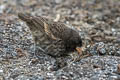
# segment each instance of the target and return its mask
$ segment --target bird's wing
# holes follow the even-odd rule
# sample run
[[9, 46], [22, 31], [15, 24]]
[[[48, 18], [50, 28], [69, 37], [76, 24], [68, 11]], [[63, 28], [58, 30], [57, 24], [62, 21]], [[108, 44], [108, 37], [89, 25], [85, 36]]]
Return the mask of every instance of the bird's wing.
[[[63, 23], [58, 22], [55, 22], [51, 23], [47, 25], [48, 27], [49, 32], [53, 34], [52, 35], [56, 38], [58, 38], [64, 40], [69, 39], [69, 37], [70, 37], [72, 33], [71, 34], [72, 30], [72, 29], [68, 27]], [[49, 27], [49, 25], [50, 25], [50, 26]]]
[[[40, 29], [42, 31], [51, 38], [55, 40], [60, 40], [60, 37], [57, 37], [57, 36], [53, 34], [54, 33], [58, 30], [54, 29], [57, 27], [55, 25], [55, 27], [52, 25], [50, 25], [54, 23], [54, 22], [43, 17], [39, 16], [40, 17], [34, 17], [33, 20], [32, 20], [35, 25], [41, 27], [37, 29]], [[54, 31], [55, 32], [53, 32], [53, 31]], [[60, 34], [60, 33], [59, 32], [59, 34]]]

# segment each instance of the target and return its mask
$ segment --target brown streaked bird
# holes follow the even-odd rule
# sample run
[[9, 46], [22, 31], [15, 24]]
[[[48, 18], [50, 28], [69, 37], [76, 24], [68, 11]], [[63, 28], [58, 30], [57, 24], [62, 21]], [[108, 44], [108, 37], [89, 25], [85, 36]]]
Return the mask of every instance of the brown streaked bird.
[[67, 27], [68, 26], [63, 23], [59, 22], [55, 22], [51, 20], [41, 16], [33, 16], [27, 13], [18, 13], [18, 17], [25, 22], [28, 26], [31, 32], [35, 42], [36, 46], [39, 47], [40, 50], [44, 53], [50, 55], [54, 57], [58, 57], [68, 55], [69, 53], [70, 52], [75, 51], [77, 47], [81, 47], [82, 45], [82, 41], [80, 36], [79, 33], [71, 28]]

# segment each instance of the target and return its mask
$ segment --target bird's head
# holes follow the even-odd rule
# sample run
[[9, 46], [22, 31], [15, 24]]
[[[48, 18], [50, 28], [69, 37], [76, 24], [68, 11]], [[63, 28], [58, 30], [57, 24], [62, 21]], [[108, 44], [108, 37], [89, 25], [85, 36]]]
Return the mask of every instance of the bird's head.
[[71, 51], [72, 49], [72, 51], [76, 49], [76, 47], [81, 47], [82, 45], [82, 41], [80, 36], [78, 32], [74, 30], [73, 31], [72, 29], [71, 34], [68, 40], [67, 41], [67, 49]]

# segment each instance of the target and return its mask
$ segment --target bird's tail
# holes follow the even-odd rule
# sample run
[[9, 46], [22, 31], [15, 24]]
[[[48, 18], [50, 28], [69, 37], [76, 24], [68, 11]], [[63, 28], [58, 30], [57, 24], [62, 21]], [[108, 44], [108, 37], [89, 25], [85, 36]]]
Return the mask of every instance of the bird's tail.
[[44, 30], [44, 22], [46, 22], [46, 20], [42, 17], [37, 17], [33, 16], [28, 13], [18, 13], [18, 17], [25, 22], [26, 22], [31, 31], [39, 30], [43, 32]]
[[32, 19], [32, 16], [28, 13], [18, 13], [18, 17], [22, 20], [26, 22], [30, 22], [30, 19]]

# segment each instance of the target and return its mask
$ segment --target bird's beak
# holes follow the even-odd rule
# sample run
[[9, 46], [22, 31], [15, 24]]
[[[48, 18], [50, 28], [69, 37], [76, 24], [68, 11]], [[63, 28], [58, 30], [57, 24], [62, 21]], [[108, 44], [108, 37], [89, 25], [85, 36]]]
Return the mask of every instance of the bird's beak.
[[77, 52], [80, 54], [82, 52], [82, 48], [78, 47], [76, 47]]

